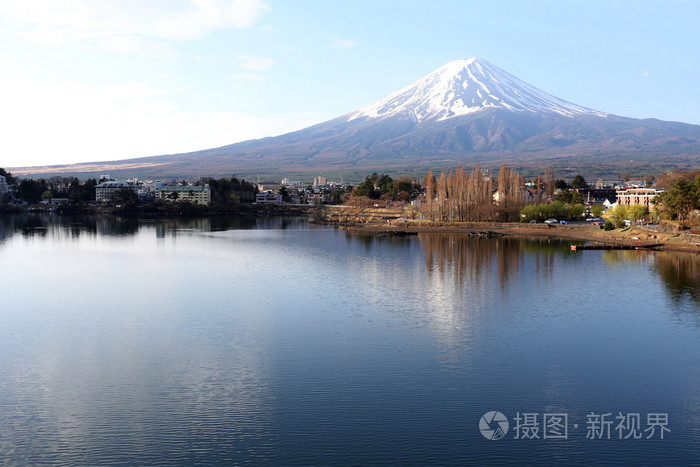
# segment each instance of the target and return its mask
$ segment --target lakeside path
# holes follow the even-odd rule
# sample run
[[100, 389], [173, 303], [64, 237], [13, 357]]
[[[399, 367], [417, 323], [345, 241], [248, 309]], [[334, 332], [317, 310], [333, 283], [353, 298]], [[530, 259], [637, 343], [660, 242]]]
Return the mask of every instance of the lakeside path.
[[685, 232], [659, 232], [645, 227], [632, 227], [620, 230], [605, 231], [596, 226], [582, 224], [566, 225], [525, 224], [509, 223], [461, 223], [410, 221], [394, 221], [396, 222], [338, 223], [332, 223], [342, 229], [373, 234], [396, 232], [419, 233], [442, 233], [461, 234], [495, 232], [509, 236], [540, 237], [566, 239], [612, 245], [639, 245], [659, 243], [653, 250], [680, 251], [700, 254], [700, 235], [695, 235]]

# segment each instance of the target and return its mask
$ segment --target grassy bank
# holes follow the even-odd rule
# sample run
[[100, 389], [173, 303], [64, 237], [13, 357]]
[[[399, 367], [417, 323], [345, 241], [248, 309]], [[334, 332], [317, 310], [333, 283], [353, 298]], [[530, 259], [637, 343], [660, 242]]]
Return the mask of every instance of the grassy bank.
[[700, 236], [686, 231], [659, 231], [653, 228], [637, 227], [605, 231], [596, 226], [587, 224], [559, 225], [481, 222], [439, 222], [404, 218], [401, 211], [385, 209], [327, 208], [324, 217], [328, 223], [347, 230], [364, 231], [370, 233], [401, 231], [416, 233], [473, 233], [496, 232], [504, 235], [557, 238], [615, 245], [661, 244], [657, 249], [700, 253]]

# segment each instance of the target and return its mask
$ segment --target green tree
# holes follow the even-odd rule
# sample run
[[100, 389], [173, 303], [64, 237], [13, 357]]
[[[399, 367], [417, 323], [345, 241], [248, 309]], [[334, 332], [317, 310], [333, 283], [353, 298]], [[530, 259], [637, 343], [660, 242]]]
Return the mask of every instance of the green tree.
[[523, 222], [528, 222], [532, 220], [543, 221], [549, 218], [553, 218], [575, 220], [580, 219], [583, 215], [585, 207], [581, 204], [567, 205], [559, 201], [555, 201], [550, 203], [541, 203], [526, 205], [520, 211], [520, 220]]
[[255, 201], [255, 196], [258, 191], [257, 186], [235, 176], [231, 178], [220, 178], [222, 179], [207, 178], [201, 179], [198, 183], [201, 185], [209, 184], [211, 192], [211, 201], [214, 206], [223, 207], [237, 203], [231, 195], [236, 195], [239, 203], [251, 203]]
[[284, 186], [283, 186], [279, 189], [278, 193], [281, 195], [282, 199], [283, 202], [288, 203], [291, 199], [290, 195], [286, 187]]
[[394, 187], [394, 180], [388, 175], [382, 174], [376, 182], [376, 186], [377, 186], [380, 192], [380, 196], [387, 193], [391, 193]]
[[46, 190], [42, 193], [41, 198], [42, 201], [49, 200], [53, 197], [52, 193], [50, 190]]
[[583, 176], [579, 174], [575, 176], [571, 184], [572, 188], [576, 189], [580, 189], [588, 187], [587, 186], [587, 184]]
[[639, 204], [634, 204], [629, 207], [628, 211], [628, 215], [632, 221], [638, 221], [646, 216], [649, 213], [645, 205]]
[[583, 204], [584, 198], [582, 194], [576, 191], [570, 190], [567, 189], [555, 195], [555, 200], [563, 203], [572, 205], [577, 204]]
[[352, 194], [355, 196], [364, 196], [373, 199], [379, 199], [381, 194], [379, 190], [375, 189], [375, 183], [372, 176], [377, 176], [376, 172], [374, 175], [366, 177], [364, 181], [357, 186], [354, 190]]
[[582, 218], [584, 214], [585, 210], [583, 204], [577, 203], [578, 204], [569, 205], [568, 208], [568, 218], [572, 220], [577, 220]]
[[72, 178], [68, 187], [68, 198], [73, 203], [86, 203], [95, 200], [96, 191], [95, 188], [98, 182], [94, 179], [90, 179], [81, 184], [78, 178]]
[[626, 205], [618, 205], [612, 209], [611, 214], [611, 219], [616, 227], [621, 228], [625, 226], [625, 222], [623, 222], [627, 219], [628, 211]]
[[35, 180], [33, 179], [24, 179], [20, 181], [18, 188], [18, 194], [19, 198], [35, 204], [39, 202], [43, 193], [49, 189], [44, 179]]
[[114, 194], [113, 200], [118, 203], [132, 205], [138, 203], [138, 196], [137, 192], [129, 188], [122, 188], [115, 191]]
[[591, 214], [595, 217], [600, 217], [602, 214], [604, 210], [603, 206], [599, 204], [596, 204], [591, 207]]
[[692, 210], [700, 208], [700, 175], [695, 180], [677, 179], [673, 181], [668, 189], [656, 196], [654, 201], [657, 206], [660, 205], [662, 211], [669, 215], [671, 218], [676, 217], [681, 221], [681, 225], [685, 228], [685, 222]]
[[4, 176], [8, 185], [11, 185], [15, 183], [15, 179], [13, 175], [9, 172], [8, 172], [3, 168], [0, 167], [0, 176]]

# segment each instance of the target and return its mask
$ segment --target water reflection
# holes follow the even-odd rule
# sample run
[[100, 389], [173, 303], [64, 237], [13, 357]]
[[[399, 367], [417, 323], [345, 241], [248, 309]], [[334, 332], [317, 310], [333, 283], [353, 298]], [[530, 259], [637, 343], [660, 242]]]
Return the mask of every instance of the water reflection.
[[136, 235], [141, 228], [155, 227], [156, 237], [176, 236], [178, 231], [199, 232], [210, 232], [246, 229], [297, 229], [310, 227], [305, 217], [262, 217], [239, 215], [223, 215], [208, 217], [181, 217], [173, 218], [141, 219], [94, 215], [65, 215], [45, 213], [30, 213], [26, 214], [14, 214], [0, 216], [0, 245], [17, 233], [26, 238], [35, 237], [51, 237], [55, 239], [71, 238], [77, 239], [84, 235], [90, 236], [125, 237]]
[[372, 251], [375, 246], [381, 248], [385, 247], [403, 249], [415, 239], [415, 236], [376, 235], [371, 233], [358, 231], [346, 231], [345, 234], [346, 243], [349, 245], [354, 244], [360, 244], [366, 252]]
[[[657, 273], [669, 297], [675, 306], [690, 302], [700, 305], [700, 255], [691, 253], [675, 252], [615, 251], [603, 251], [602, 258], [610, 268], [622, 268], [631, 263], [635, 263], [644, 265]], [[700, 310], [694, 318], [700, 326]]]
[[[676, 304], [689, 300], [700, 306], [700, 255], [694, 254], [670, 252], [661, 252], [656, 255], [656, 260], [653, 265], [653, 269], [658, 273], [672, 301]], [[692, 317], [699, 326], [700, 324], [700, 308], [696, 307]]]
[[547, 239], [529, 239], [513, 237], [495, 238], [474, 237], [462, 234], [419, 234], [421, 245], [425, 252], [425, 262], [429, 277], [441, 276], [452, 276], [456, 283], [491, 281], [491, 271], [496, 273], [495, 281], [503, 291], [518, 274], [525, 255], [531, 255], [535, 260], [535, 275], [545, 277], [551, 276], [555, 257], [564, 255], [576, 258], [579, 254], [570, 251], [569, 242], [555, 241]]
[[[0, 270], [5, 303], [0, 312], [0, 458], [13, 465], [212, 464], [309, 465], [421, 464], [436, 465], [487, 464], [497, 455], [504, 460], [531, 459], [531, 463], [573, 463], [580, 458], [593, 458], [610, 465], [623, 453], [629, 463], [688, 465], [697, 459], [698, 381], [698, 326], [680, 325], [674, 316], [693, 316], [697, 303], [698, 264], [681, 255], [659, 255], [634, 252], [569, 251], [569, 242], [518, 238], [472, 238], [467, 235], [435, 234], [401, 237], [378, 237], [318, 228], [298, 219], [223, 217], [145, 220], [44, 217], [3, 219], [4, 232], [19, 233], [0, 250], [0, 260], [15, 267]], [[484, 412], [496, 408], [512, 416], [520, 410], [571, 414], [570, 422], [584, 423], [591, 410], [669, 411], [673, 436], [663, 443], [593, 443], [580, 428], [566, 443], [495, 443], [484, 440], [475, 425]], [[657, 277], [668, 275], [669, 286], [684, 303], [673, 307]], [[23, 229], [45, 231], [46, 238], [23, 237]], [[41, 291], [28, 296], [27, 283], [41, 284]]]

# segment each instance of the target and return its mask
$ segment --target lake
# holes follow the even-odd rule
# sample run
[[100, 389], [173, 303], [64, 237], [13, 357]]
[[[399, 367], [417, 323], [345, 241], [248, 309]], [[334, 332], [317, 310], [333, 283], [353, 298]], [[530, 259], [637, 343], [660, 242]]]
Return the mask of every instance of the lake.
[[436, 234], [384, 238], [311, 225], [304, 219], [226, 217], [143, 221], [85, 216], [15, 215], [0, 218], [0, 459], [11, 465], [55, 464], [92, 465], [254, 464], [265, 465], [483, 465], [510, 462], [525, 464], [637, 464], [700, 464], [700, 259], [697, 255], [624, 251], [570, 251], [568, 241], [516, 238], [472, 238], [466, 235]]

